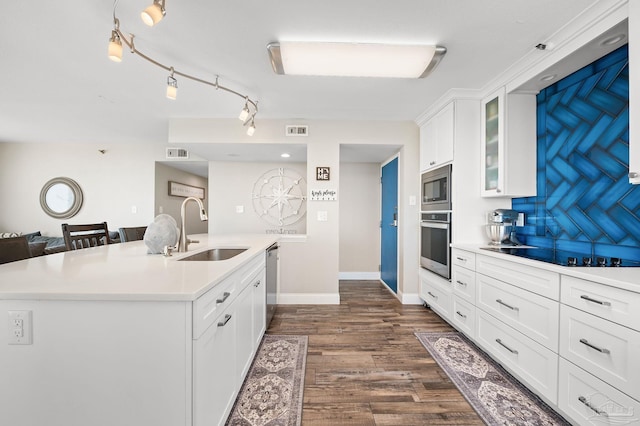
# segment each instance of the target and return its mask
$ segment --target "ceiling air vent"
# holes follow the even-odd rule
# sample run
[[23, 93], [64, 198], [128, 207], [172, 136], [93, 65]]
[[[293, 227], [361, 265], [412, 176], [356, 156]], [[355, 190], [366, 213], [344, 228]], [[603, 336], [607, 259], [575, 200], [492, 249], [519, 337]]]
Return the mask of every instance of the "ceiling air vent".
[[178, 148], [167, 148], [166, 151], [166, 158], [180, 158], [182, 159], [189, 158], [189, 154], [187, 150]]
[[308, 126], [306, 125], [287, 125], [286, 128], [286, 136], [308, 136]]

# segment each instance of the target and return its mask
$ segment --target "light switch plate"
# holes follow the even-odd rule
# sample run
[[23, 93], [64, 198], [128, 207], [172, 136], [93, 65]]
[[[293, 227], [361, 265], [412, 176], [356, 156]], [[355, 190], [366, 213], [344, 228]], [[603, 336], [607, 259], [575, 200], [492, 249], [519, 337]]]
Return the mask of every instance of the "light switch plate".
[[320, 221], [328, 221], [328, 212], [326, 211], [318, 211], [317, 214], [317, 220]]

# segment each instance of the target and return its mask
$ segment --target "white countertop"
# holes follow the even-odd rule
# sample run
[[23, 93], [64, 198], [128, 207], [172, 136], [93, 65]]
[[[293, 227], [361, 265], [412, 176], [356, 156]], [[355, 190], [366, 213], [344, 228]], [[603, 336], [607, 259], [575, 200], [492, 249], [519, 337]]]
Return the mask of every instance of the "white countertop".
[[[170, 258], [157, 254], [147, 254], [147, 248], [143, 241], [129, 242], [54, 254], [0, 265], [0, 299], [77, 300], [185, 301], [194, 300], [228, 276], [256, 255], [278, 240], [278, 235], [218, 235], [198, 234], [189, 237], [201, 242], [190, 244], [187, 253], [174, 253]], [[248, 248], [248, 250], [230, 259], [222, 261], [177, 261], [182, 258], [209, 248]]]
[[[564, 275], [592, 281], [611, 286], [640, 293], [640, 268], [634, 267], [568, 267], [525, 258], [513, 255], [486, 250], [482, 250], [481, 247], [490, 247], [486, 245], [470, 244], [451, 244], [451, 247], [472, 252], [478, 254], [506, 260], [555, 272]], [[494, 248], [498, 246], [490, 246]]]

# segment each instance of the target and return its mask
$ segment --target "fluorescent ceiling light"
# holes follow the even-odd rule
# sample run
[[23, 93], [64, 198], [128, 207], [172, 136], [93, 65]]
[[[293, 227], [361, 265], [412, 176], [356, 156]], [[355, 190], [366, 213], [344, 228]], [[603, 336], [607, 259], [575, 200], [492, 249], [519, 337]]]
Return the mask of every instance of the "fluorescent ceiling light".
[[278, 74], [328, 76], [372, 77], [419, 78], [426, 77], [440, 61], [446, 52], [446, 48], [438, 46], [418, 45], [395, 45], [385, 44], [310, 42], [274, 42], [267, 46], [274, 71]]

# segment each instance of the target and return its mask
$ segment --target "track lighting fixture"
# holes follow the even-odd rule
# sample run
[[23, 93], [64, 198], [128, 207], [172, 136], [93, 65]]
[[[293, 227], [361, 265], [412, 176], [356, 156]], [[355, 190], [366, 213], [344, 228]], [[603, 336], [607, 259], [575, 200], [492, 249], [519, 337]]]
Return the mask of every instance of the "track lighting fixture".
[[248, 103], [246, 100], [245, 103], [244, 107], [241, 112], [238, 118], [242, 121], [245, 122], [249, 118], [250, 112], [248, 107]]
[[167, 85], [166, 94], [167, 98], [174, 100], [176, 99], [177, 95], [177, 81], [174, 77], [174, 70], [172, 66], [170, 69], [171, 74], [168, 76], [167, 81]]
[[[177, 79], [173, 76], [176, 75], [198, 83], [204, 84], [237, 96], [242, 98], [246, 101], [239, 117], [243, 122], [243, 126], [250, 125], [247, 129], [247, 135], [252, 136], [255, 131], [255, 126], [254, 119], [258, 111], [258, 102], [251, 99], [247, 96], [229, 88], [219, 84], [217, 75], [214, 82], [180, 72], [171, 67], [165, 65], [138, 50], [134, 45], [134, 34], [129, 34], [128, 38], [119, 28], [119, 21], [116, 17], [115, 10], [119, 0], [114, 0], [113, 16], [114, 28], [109, 39], [108, 54], [109, 58], [116, 62], [121, 62], [122, 56], [123, 43], [128, 47], [132, 54], [136, 55], [150, 63], [167, 71], [171, 74], [167, 77], [167, 85], [166, 94], [169, 99], [176, 99], [177, 95]], [[165, 14], [164, 8], [165, 0], [154, 0], [153, 4], [146, 9], [142, 14], [145, 21], [145, 13], [150, 17], [152, 24], [158, 22]]]
[[141, 17], [144, 23], [149, 26], [152, 26], [156, 24], [161, 21], [166, 14], [165, 5], [165, 0], [154, 0], [152, 5], [148, 6], [141, 14]]
[[252, 118], [249, 126], [246, 132], [247, 135], [252, 137], [255, 132], [255, 126], [253, 118]]
[[114, 19], [114, 28], [112, 31], [108, 47], [108, 55], [109, 59], [115, 62], [121, 62], [122, 58], [122, 43], [120, 37], [118, 33], [119, 25], [119, 21], [116, 19]]

